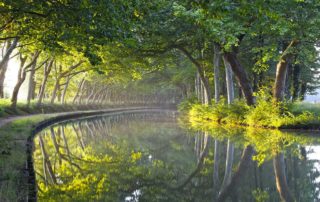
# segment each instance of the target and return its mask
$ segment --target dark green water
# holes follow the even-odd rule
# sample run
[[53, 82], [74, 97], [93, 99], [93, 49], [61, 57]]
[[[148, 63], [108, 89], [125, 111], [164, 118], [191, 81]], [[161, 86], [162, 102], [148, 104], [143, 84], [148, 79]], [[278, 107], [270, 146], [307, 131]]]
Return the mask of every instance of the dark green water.
[[[182, 201], [216, 201], [226, 195], [226, 201], [281, 201], [281, 198], [305, 202], [320, 201], [319, 189], [320, 173], [320, 147], [318, 139], [309, 135], [285, 133], [278, 131], [268, 131], [246, 130], [235, 128], [210, 128], [205, 131], [186, 129], [178, 123], [175, 113], [168, 112], [133, 113], [80, 120], [58, 124], [46, 129], [38, 134], [35, 139], [34, 162], [37, 181], [39, 201], [140, 201]], [[246, 169], [239, 171], [239, 165]]]

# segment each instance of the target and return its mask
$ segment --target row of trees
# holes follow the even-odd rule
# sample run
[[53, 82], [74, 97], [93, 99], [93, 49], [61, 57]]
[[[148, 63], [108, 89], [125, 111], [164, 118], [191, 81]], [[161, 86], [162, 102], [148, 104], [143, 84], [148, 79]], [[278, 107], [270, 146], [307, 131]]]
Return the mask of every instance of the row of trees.
[[[216, 101], [221, 93], [224, 85], [232, 87], [228, 84], [233, 84], [231, 72], [235, 77], [241, 92], [249, 105], [254, 104], [253, 92], [264, 86], [273, 86], [273, 94], [275, 99], [280, 100], [286, 99], [295, 100], [303, 97], [307, 91], [311, 92], [318, 84], [318, 68], [316, 47], [319, 39], [319, 1], [257, 1], [253, 2], [247, 1], [241, 3], [225, 1], [206, 2], [172, 1], [161, 0], [156, 2], [146, 1], [117, 2], [107, 1], [80, 1], [34, 1], [30, 3], [23, 1], [16, 2], [4, 1], [1, 5], [1, 40], [6, 40], [3, 46], [6, 50], [1, 62], [0, 72], [5, 71], [6, 65], [14, 48], [18, 46], [22, 49], [27, 49], [28, 54], [23, 53], [22, 59], [28, 55], [28, 62], [22, 69], [21, 80], [24, 70], [31, 71], [33, 65], [40, 54], [57, 57], [64, 63], [65, 55], [69, 55], [73, 61], [64, 67], [69, 73], [78, 66], [86, 66], [90, 69], [107, 72], [105, 67], [122, 71], [141, 70], [141, 66], [149, 70], [155, 67], [155, 60], [163, 59], [157, 63], [158, 68], [168, 67], [169, 60], [174, 60], [181, 64], [187, 61], [196, 67], [198, 84], [202, 85], [205, 102], [209, 102], [213, 97], [213, 85]], [[59, 87], [61, 79], [67, 84], [71, 76], [62, 70], [56, 78], [51, 100], [55, 100], [55, 93]], [[223, 84], [223, 75], [227, 75], [228, 81]], [[59, 73], [61, 63], [59, 61], [56, 68]], [[226, 71], [220, 71], [224, 63]], [[176, 64], [170, 67], [178, 68], [180, 64]], [[86, 63], [91, 65], [82, 65]]]
[[[125, 104], [172, 104], [176, 103], [184, 96], [188, 93], [190, 94], [191, 88], [188, 84], [188, 78], [180, 78], [176, 76], [177, 81], [173, 80], [172, 73], [177, 71], [171, 67], [163, 71], [157, 67], [151, 67], [154, 69], [146, 69], [127, 71], [123, 71], [116, 65], [105, 66], [102, 73], [90, 64], [87, 58], [75, 54], [65, 54], [54, 57], [47, 53], [39, 51], [29, 52], [24, 53], [22, 49], [10, 53], [8, 58], [19, 57], [20, 66], [17, 76], [18, 78], [12, 93], [11, 100], [11, 106], [15, 108], [17, 104], [19, 94], [22, 84], [28, 81], [27, 86], [27, 105], [29, 106], [33, 99], [39, 107], [45, 99], [50, 103], [53, 104], [57, 101], [62, 104], [70, 103], [82, 105]], [[9, 58], [2, 70], [1, 84], [5, 83], [5, 74], [8, 68]], [[4, 84], [0, 88], [2, 93], [1, 98], [5, 98], [4, 89]], [[10, 44], [12, 40], [7, 40], [5, 44]], [[8, 50], [4, 49], [3, 54], [7, 54]], [[159, 71], [162, 74], [158, 75]], [[180, 87], [180, 92], [177, 91]], [[144, 65], [143, 63], [138, 63]]]

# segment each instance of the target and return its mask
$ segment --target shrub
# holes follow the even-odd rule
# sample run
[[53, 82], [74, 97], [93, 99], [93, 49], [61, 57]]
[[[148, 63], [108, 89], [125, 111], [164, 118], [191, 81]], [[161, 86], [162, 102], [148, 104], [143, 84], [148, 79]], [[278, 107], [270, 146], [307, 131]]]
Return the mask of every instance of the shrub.
[[320, 117], [313, 113], [307, 111], [296, 114], [290, 113], [288, 106], [292, 109], [292, 105], [285, 103], [276, 102], [272, 97], [272, 95], [262, 90], [256, 95], [257, 101], [255, 106], [249, 106], [242, 100], [236, 100], [231, 104], [227, 105], [225, 99], [222, 98], [219, 102], [212, 105], [192, 104], [188, 104], [189, 112], [189, 117], [191, 122], [206, 123], [204, 122], [221, 123], [231, 125], [245, 125], [254, 127], [277, 128], [290, 128], [319, 129], [320, 123]]
[[246, 114], [249, 112], [250, 108], [243, 100], [235, 100], [234, 102], [229, 105], [226, 105], [225, 109], [226, 111], [226, 116], [221, 121], [229, 124], [242, 124], [244, 123]]

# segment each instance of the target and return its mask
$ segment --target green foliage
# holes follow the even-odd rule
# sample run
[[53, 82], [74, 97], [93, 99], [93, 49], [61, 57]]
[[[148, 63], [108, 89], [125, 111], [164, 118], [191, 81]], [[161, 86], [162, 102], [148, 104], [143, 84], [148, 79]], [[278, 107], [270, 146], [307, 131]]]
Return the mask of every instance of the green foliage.
[[[296, 104], [291, 105], [274, 101], [271, 95], [262, 90], [257, 95], [257, 101], [255, 106], [249, 106], [243, 101], [236, 100], [230, 105], [226, 104], [225, 100], [223, 99], [219, 102], [210, 106], [198, 104], [194, 104], [190, 107], [189, 114], [189, 118], [190, 122], [218, 124], [216, 123], [231, 125], [243, 125], [252, 127], [273, 128], [281, 128], [283, 129], [288, 128], [295, 129], [293, 128], [308, 129], [315, 129], [319, 128], [320, 122], [320, 117], [316, 114], [310, 111], [305, 111], [301, 113], [297, 113], [297, 109], [293, 114], [290, 110], [295, 109]], [[310, 109], [317, 107], [313, 106]]]
[[296, 115], [300, 114], [306, 111], [312, 112], [313, 113], [318, 116], [320, 115], [320, 103], [314, 103], [316, 104], [304, 102], [295, 102], [288, 105], [289, 111]]
[[186, 99], [185, 99], [179, 103], [178, 108], [179, 111], [183, 113], [188, 112], [189, 112], [191, 108], [192, 108], [194, 104], [198, 104], [199, 102], [196, 96], [192, 96], [190, 97]]
[[226, 104], [226, 102], [224, 98], [223, 98], [217, 103], [215, 103], [211, 105], [205, 105], [197, 104], [193, 105], [189, 112], [190, 120], [193, 121], [199, 122], [204, 121], [210, 121], [214, 122], [234, 125], [235, 124], [243, 124], [243, 122], [245, 115], [249, 109], [249, 108], [245, 103], [244, 101], [236, 100], [231, 104], [230, 105]]
[[230, 104], [231, 105], [227, 105], [226, 110], [226, 117], [225, 117], [221, 120], [226, 123], [234, 125], [237, 124], [244, 124], [243, 120], [244, 120], [247, 113], [249, 112], [250, 108], [245, 102], [244, 100], [235, 100], [235, 101]]
[[273, 127], [277, 128], [280, 126], [281, 112], [282, 111], [280, 103], [277, 102], [273, 100], [272, 96], [265, 91], [259, 91], [258, 95], [257, 93], [257, 98], [256, 105], [250, 109], [246, 115], [245, 120], [246, 118], [245, 122], [250, 126], [267, 127]]

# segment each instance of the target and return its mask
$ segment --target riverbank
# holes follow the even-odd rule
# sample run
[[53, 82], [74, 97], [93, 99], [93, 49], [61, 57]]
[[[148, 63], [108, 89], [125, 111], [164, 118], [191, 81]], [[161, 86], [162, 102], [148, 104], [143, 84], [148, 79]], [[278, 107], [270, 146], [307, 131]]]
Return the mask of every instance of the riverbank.
[[229, 126], [238, 126], [271, 129], [287, 129], [310, 130], [320, 130], [320, 105], [308, 103], [278, 103], [270, 100], [258, 99], [256, 106], [249, 106], [242, 100], [236, 100], [230, 104], [226, 104], [225, 100], [221, 100], [220, 102], [209, 105], [204, 105], [197, 103], [185, 103], [181, 106], [180, 104], [179, 110], [183, 112], [188, 118], [191, 123], [204, 124], [202, 125], [211, 124], [217, 124]]
[[29, 201], [34, 201], [36, 196], [35, 182], [32, 159], [33, 141], [33, 136], [43, 128], [60, 121], [83, 117], [100, 115], [101, 114], [107, 114], [118, 113], [128, 111], [145, 110], [151, 108], [145, 107], [128, 107], [126, 108], [118, 108], [103, 110], [98, 110], [80, 111], [68, 113], [57, 113], [47, 114], [31, 115], [11, 118], [10, 121], [0, 128], [0, 201], [25, 201], [26, 199]]
[[[18, 116], [36, 114], [56, 113], [61, 112], [81, 111], [90, 110], [94, 110], [110, 108], [128, 107], [128, 105], [120, 104], [110, 104], [106, 105], [106, 104], [101, 105], [95, 104], [74, 104], [70, 103], [62, 104], [55, 103], [53, 104], [49, 102], [45, 102], [39, 105], [35, 102], [30, 103], [30, 105], [26, 104], [28, 103], [22, 102], [18, 103], [16, 108], [12, 108], [10, 100], [5, 99], [1, 99], [0, 102], [0, 120], [4, 118], [6, 118], [14, 116]], [[143, 105], [140, 104], [136, 104], [138, 105], [129, 105], [129, 107], [136, 106], [138, 107]]]

